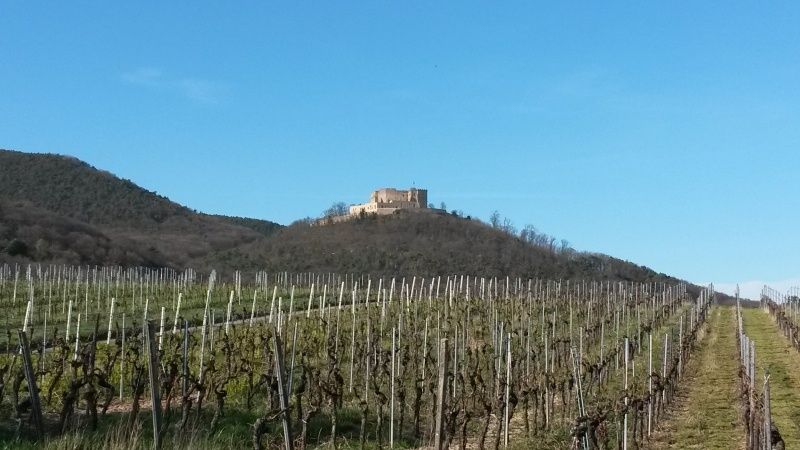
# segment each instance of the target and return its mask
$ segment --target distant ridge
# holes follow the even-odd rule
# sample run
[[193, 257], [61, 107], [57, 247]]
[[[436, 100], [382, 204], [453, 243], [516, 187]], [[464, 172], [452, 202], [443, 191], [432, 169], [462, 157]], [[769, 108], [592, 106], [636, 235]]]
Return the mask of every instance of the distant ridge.
[[536, 246], [482, 222], [449, 214], [417, 214], [402, 211], [388, 216], [371, 216], [325, 225], [311, 225], [301, 222], [280, 230], [269, 238], [215, 253], [197, 261], [199, 267], [221, 267], [219, 262], [241, 269], [261, 269], [269, 271], [372, 273], [378, 275], [422, 276], [460, 274], [470, 274], [482, 276], [508, 276], [574, 279], [597, 279], [627, 281], [679, 281], [645, 267], [605, 255], [571, 251], [562, 251]]
[[400, 213], [378, 217], [370, 215], [347, 222], [312, 226], [313, 221], [304, 220], [287, 227], [265, 220], [202, 214], [72, 157], [0, 150], [0, 262], [26, 262], [108, 265], [135, 265], [206, 269], [371, 273], [396, 276], [426, 276], [458, 273], [479, 275], [650, 282], [675, 282], [679, 280], [648, 268], [602, 254], [563, 251], [536, 245], [479, 221], [450, 214], [414, 214]]
[[2, 257], [82, 264], [138, 264], [152, 266], [183, 266], [193, 259], [215, 251], [254, 241], [282, 226], [272, 222], [201, 214], [106, 171], [99, 170], [73, 157], [50, 154], [36, 154], [0, 149], [0, 213], [4, 219], [0, 223], [0, 248], [6, 248], [14, 239], [17, 251], [5, 252]]

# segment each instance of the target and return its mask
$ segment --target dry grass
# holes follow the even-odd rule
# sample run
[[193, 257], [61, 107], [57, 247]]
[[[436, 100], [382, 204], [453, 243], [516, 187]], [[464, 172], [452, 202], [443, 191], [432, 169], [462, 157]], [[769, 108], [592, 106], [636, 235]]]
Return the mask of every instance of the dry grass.
[[677, 393], [677, 403], [670, 416], [661, 423], [648, 448], [659, 449], [744, 449], [744, 428], [739, 424], [737, 404], [737, 361], [735, 311], [732, 307], [719, 306], [712, 309], [707, 334], [701, 343], [694, 358], [690, 361], [684, 373], [683, 388]]
[[772, 417], [782, 435], [787, 448], [800, 448], [800, 353], [790, 346], [788, 339], [782, 334], [773, 320], [768, 313], [761, 309], [748, 309], [743, 311], [743, 322], [746, 332], [755, 342], [756, 350], [757, 382], [758, 386], [763, 385], [764, 375], [768, 370], [770, 379]]

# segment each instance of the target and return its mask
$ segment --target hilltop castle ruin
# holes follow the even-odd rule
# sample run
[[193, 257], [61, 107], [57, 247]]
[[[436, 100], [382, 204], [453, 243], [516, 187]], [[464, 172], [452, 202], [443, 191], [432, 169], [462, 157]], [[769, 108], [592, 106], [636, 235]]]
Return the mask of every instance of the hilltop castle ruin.
[[413, 210], [428, 209], [427, 196], [427, 190], [423, 189], [411, 188], [408, 190], [399, 190], [392, 188], [384, 188], [375, 191], [371, 194], [369, 203], [354, 205], [349, 208], [350, 216], [355, 216], [362, 213], [384, 215], [391, 214], [402, 209], [409, 209]]

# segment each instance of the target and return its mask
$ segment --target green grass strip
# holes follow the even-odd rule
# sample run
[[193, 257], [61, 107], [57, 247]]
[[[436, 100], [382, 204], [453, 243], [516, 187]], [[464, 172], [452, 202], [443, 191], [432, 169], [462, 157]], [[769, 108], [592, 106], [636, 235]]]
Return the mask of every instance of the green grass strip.
[[788, 339], [783, 336], [773, 319], [763, 309], [743, 309], [743, 323], [746, 333], [755, 341], [757, 374], [756, 383], [760, 390], [763, 385], [765, 371], [769, 371], [770, 379], [772, 417], [782, 435], [787, 448], [800, 448], [800, 353], [790, 346]]
[[744, 428], [739, 424], [737, 405], [737, 380], [738, 372], [737, 361], [735, 308], [718, 305], [711, 310], [706, 335], [700, 342], [699, 347], [685, 369], [674, 407], [667, 419], [661, 423], [658, 431], [650, 442], [649, 448], [660, 449], [732, 449], [743, 448], [745, 436]]

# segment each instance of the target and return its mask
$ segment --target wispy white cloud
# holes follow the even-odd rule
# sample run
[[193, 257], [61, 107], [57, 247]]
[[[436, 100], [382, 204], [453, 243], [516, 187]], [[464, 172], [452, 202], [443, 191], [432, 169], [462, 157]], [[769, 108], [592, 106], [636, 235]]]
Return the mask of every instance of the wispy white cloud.
[[216, 104], [226, 97], [228, 90], [227, 86], [218, 82], [198, 78], [182, 77], [172, 77], [165, 75], [161, 69], [152, 67], [141, 67], [132, 71], [121, 74], [121, 78], [124, 82], [154, 90], [178, 94], [197, 103], [210, 104]]
[[610, 113], [664, 113], [665, 108], [671, 111], [673, 102], [656, 92], [644, 92], [634, 89], [626, 83], [624, 74], [610, 68], [599, 66], [589, 66], [569, 72], [549, 81], [538, 82], [522, 92], [517, 101], [509, 107], [514, 112], [524, 114], [574, 114], [589, 110], [598, 110]]
[[224, 87], [217, 83], [206, 80], [189, 78], [178, 80], [178, 86], [185, 96], [196, 101], [207, 103], [216, 103], [220, 98], [223, 95]]
[[[784, 293], [793, 287], [800, 286], [800, 278], [792, 278], [788, 279], [767, 281], [768, 280], [755, 280], [745, 281], [738, 283], [741, 297], [756, 300], [760, 298], [762, 288], [766, 285], [780, 292]], [[737, 283], [715, 283], [714, 286], [716, 291], [722, 292], [731, 295], [735, 294]]]
[[617, 78], [610, 70], [600, 67], [591, 67], [585, 69], [566, 74], [563, 78], [557, 81], [553, 87], [553, 91], [562, 96], [573, 97], [584, 99], [589, 98], [605, 98], [621, 95], [621, 90], [617, 83]]
[[162, 77], [162, 72], [160, 69], [149, 67], [142, 67], [133, 71], [122, 74], [122, 79], [128, 83], [149, 86], [158, 86], [163, 82]]
[[490, 200], [535, 200], [550, 199], [554, 197], [553, 195], [545, 195], [533, 193], [528, 193], [504, 191], [475, 191], [471, 192], [467, 191], [443, 191], [437, 193], [440, 197], [459, 199]]

